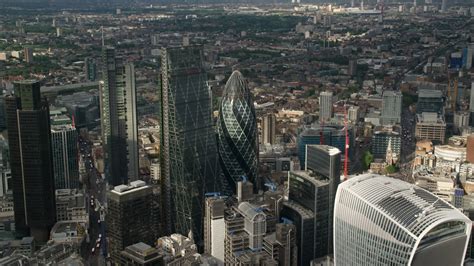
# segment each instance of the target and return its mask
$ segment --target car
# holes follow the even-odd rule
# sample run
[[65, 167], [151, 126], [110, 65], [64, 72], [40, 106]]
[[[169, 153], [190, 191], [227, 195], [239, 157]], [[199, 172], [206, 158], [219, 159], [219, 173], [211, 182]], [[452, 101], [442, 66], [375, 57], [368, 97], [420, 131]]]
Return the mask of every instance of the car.
[[100, 247], [100, 243], [101, 242], [97, 243], [96, 248], [99, 249]]
[[98, 224], [102, 223], [101, 222], [100, 218], [98, 221]]
[[93, 247], [91, 251], [94, 255], [95, 252], [95, 247]]
[[100, 239], [102, 235], [100, 233], [98, 236], [99, 240]]

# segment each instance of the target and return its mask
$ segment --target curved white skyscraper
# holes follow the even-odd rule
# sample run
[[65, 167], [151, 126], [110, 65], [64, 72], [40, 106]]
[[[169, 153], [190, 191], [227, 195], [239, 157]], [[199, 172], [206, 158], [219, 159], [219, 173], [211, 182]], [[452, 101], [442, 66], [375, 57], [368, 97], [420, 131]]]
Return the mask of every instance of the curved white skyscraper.
[[416, 186], [397, 179], [371, 174], [365, 174], [350, 179], [340, 184], [336, 194], [334, 214], [334, 254], [336, 266], [353, 265], [462, 265], [471, 232], [472, 222], [458, 210], [438, 197]]

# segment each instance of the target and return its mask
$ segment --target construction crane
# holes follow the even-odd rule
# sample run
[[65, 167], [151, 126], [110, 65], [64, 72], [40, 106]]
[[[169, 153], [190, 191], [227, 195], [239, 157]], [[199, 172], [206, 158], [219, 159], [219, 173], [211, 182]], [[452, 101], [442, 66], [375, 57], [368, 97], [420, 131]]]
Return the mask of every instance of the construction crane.
[[348, 179], [348, 163], [349, 155], [348, 157], [349, 151], [349, 143], [348, 128], [347, 117], [347, 113], [346, 106], [344, 106], [344, 117], [345, 135], [345, 149], [344, 168], [344, 181]]

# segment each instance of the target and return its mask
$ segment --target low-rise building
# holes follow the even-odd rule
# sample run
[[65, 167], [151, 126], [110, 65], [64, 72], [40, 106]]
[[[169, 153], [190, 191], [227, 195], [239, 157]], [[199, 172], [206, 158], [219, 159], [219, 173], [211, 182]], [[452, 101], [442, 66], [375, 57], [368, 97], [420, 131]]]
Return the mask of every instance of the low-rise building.
[[56, 209], [57, 221], [87, 221], [88, 219], [84, 195], [81, 190], [73, 189], [56, 189]]
[[140, 242], [129, 246], [124, 249], [126, 250], [121, 251], [121, 262], [123, 265], [146, 266], [159, 265], [163, 265], [163, 256], [159, 253], [157, 248], [148, 245], [142, 242]]

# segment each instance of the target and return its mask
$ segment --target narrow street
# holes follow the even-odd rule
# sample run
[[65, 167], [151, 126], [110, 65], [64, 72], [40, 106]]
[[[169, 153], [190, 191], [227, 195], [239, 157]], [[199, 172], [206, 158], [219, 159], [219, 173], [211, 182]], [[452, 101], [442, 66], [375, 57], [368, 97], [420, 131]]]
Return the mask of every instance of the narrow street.
[[416, 145], [415, 132], [415, 124], [416, 126], [415, 117], [416, 116], [414, 113], [410, 112], [409, 108], [403, 108], [402, 112], [401, 127], [402, 132], [401, 141], [401, 148], [400, 169], [400, 173], [406, 182], [415, 183], [411, 176], [412, 172], [412, 162], [414, 158]]
[[89, 265], [105, 265], [105, 258], [107, 255], [106, 249], [105, 226], [104, 216], [105, 211], [103, 206], [106, 202], [106, 183], [94, 165], [92, 154], [92, 144], [87, 140], [80, 139], [80, 151], [87, 173], [85, 183], [86, 204], [88, 205], [89, 216], [88, 242], [85, 248], [82, 249], [83, 257], [87, 259]]

